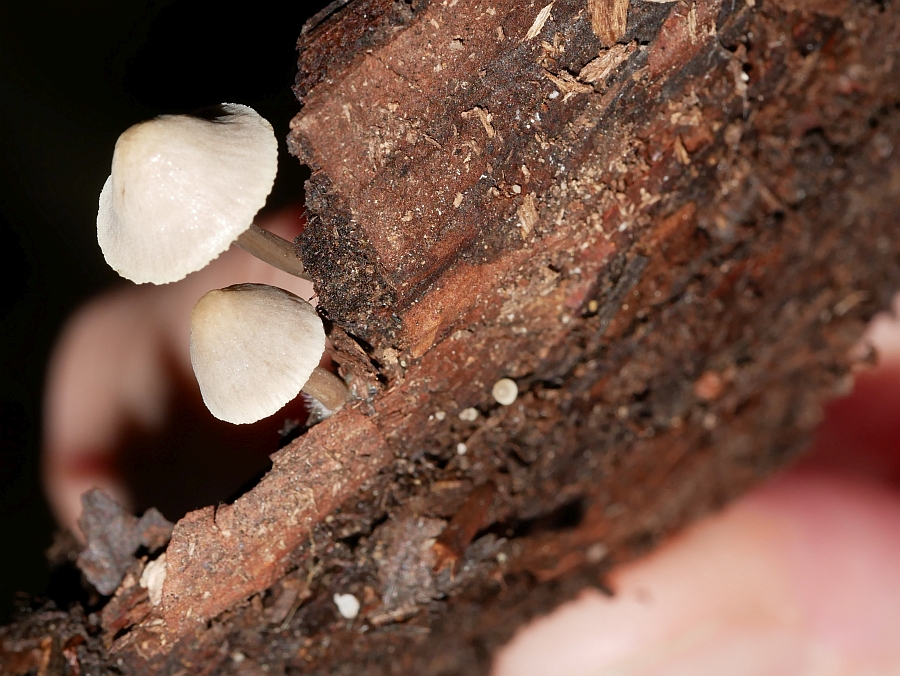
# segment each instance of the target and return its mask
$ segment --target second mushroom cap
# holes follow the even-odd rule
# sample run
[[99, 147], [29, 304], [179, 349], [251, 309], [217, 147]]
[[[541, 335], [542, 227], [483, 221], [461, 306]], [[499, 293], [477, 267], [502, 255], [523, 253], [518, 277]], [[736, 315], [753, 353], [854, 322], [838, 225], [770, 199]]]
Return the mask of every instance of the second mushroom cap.
[[197, 303], [191, 315], [191, 360], [205, 403], [214, 416], [231, 423], [251, 423], [273, 414], [297, 396], [319, 363], [325, 348], [325, 334], [322, 321], [308, 302], [282, 289], [262, 284], [240, 284], [207, 293]]

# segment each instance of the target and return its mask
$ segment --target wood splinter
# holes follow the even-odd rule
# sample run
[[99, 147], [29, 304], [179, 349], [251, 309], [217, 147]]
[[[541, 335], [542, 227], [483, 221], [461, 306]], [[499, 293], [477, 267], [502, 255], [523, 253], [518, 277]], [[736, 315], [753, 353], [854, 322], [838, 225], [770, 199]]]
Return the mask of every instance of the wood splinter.
[[489, 481], [472, 490], [462, 507], [452, 519], [433, 545], [433, 550], [435, 554], [435, 564], [433, 570], [438, 573], [450, 564], [452, 575], [456, 572], [459, 562], [463, 557], [467, 548], [479, 530], [483, 527], [496, 491], [496, 485]]

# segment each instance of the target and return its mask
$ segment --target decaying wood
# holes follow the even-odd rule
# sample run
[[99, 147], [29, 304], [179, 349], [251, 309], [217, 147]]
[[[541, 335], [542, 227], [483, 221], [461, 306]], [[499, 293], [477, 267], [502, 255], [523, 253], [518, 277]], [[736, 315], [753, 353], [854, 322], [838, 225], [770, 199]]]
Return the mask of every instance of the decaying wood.
[[[264, 663], [269, 673], [390, 674], [486, 673], [492, 652], [523, 622], [588, 585], [600, 585], [607, 566], [638, 556], [677, 528], [739, 494], [800, 453], [827, 397], [847, 387], [848, 350], [899, 285], [900, 10], [873, 2], [630, 2], [624, 28], [612, 2], [454, 2], [362, 1], [336, 4], [303, 29], [296, 92], [304, 107], [292, 123], [291, 150], [313, 170], [307, 193], [310, 226], [296, 243], [331, 324], [335, 361], [358, 399], [278, 453], [271, 474], [233, 505], [196, 511], [178, 523], [168, 550], [162, 604], [151, 608], [138, 584], [120, 588], [106, 617], [77, 654], [131, 673], [253, 673]], [[490, 392], [501, 377], [514, 378], [521, 394], [512, 405], [500, 406]], [[353, 621], [337, 614], [334, 594], [354, 594], [362, 608]], [[23, 652], [45, 650], [17, 629]], [[18, 655], [12, 641], [0, 655]]]
[[167, 551], [167, 570], [162, 606], [167, 628], [175, 637], [184, 632], [186, 624], [211, 619], [244, 598], [267, 587], [284, 574], [284, 564], [316, 523], [329, 514], [383, 466], [391, 457], [379, 430], [365, 417], [348, 410], [341, 425], [318, 425], [295, 444], [273, 455], [273, 468], [257, 487], [231, 505], [207, 508], [193, 512], [177, 523]]
[[626, 31], [629, 0], [588, 0], [588, 6], [591, 16], [591, 24], [594, 32], [606, 46], [611, 46], [616, 44]]

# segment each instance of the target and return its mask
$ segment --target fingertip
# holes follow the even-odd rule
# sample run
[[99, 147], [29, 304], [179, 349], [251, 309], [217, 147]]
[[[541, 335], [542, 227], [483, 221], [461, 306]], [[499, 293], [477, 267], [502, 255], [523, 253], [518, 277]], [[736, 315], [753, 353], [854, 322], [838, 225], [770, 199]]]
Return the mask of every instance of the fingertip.
[[494, 676], [618, 673], [650, 674], [762, 673], [895, 673], [881, 668], [900, 669], [896, 648], [900, 623], [900, 584], [895, 566], [900, 557], [900, 501], [894, 493], [876, 484], [856, 479], [849, 482], [826, 474], [795, 470], [720, 513], [698, 523], [643, 560], [624, 566], [610, 577], [616, 595], [610, 599], [592, 591], [519, 632], [498, 657]]

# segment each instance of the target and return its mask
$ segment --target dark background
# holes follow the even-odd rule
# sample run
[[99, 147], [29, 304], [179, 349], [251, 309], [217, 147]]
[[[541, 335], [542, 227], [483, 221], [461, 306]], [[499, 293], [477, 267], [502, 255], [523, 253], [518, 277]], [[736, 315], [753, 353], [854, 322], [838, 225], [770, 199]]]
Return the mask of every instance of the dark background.
[[64, 319], [79, 303], [103, 289], [123, 283], [105, 264], [96, 241], [97, 199], [108, 172], [116, 138], [127, 126], [160, 113], [185, 112], [224, 101], [250, 105], [271, 122], [282, 144], [279, 177], [267, 209], [297, 200], [302, 193], [303, 169], [283, 148], [289, 120], [299, 108], [290, 91], [296, 68], [295, 41], [306, 18], [326, 4], [256, 0], [236, 10], [222, 3], [187, 0], [124, 2], [112, 0], [0, 2], [0, 217], [4, 292], [0, 300], [2, 334], [0, 374], [0, 623], [8, 619], [15, 591], [41, 594], [47, 587], [48, 571], [44, 556], [54, 528], [39, 485], [40, 411], [45, 362]]

